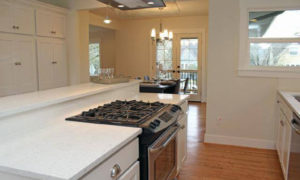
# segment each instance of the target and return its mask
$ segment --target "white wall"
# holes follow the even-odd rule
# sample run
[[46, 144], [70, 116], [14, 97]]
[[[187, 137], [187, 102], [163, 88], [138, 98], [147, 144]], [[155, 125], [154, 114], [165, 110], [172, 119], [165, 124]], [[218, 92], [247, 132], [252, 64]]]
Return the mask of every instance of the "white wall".
[[[208, 65], [207, 74], [208, 72], [207, 92], [207, 117], [205, 141], [207, 142], [246, 146], [264, 148], [274, 148], [274, 115], [275, 109], [276, 93], [277, 89], [300, 90], [300, 79], [255, 78], [253, 77], [239, 77], [237, 74], [239, 56], [240, 5], [239, 0], [210, 0], [209, 11], [209, 20]], [[244, 8], [273, 6], [278, 7], [288, 4], [293, 6], [300, 5], [300, 0], [241, 0], [241, 7]]]

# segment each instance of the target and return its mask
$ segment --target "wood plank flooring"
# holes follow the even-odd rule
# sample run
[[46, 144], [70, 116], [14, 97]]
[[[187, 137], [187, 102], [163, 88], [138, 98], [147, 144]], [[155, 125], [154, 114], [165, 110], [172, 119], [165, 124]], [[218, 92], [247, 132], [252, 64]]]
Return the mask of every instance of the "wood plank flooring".
[[178, 180], [283, 180], [280, 166], [276, 151], [250, 148], [203, 143], [204, 139], [206, 115], [206, 104], [200, 103], [189, 103], [188, 132], [188, 153], [186, 162], [185, 162], [182, 170], [178, 176]]

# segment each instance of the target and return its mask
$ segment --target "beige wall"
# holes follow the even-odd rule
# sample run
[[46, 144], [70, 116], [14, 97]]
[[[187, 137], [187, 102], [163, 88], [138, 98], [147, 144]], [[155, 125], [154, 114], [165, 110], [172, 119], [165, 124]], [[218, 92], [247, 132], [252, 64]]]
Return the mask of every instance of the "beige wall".
[[[276, 93], [277, 89], [300, 90], [300, 79], [294, 79], [263, 78], [247, 77], [240, 77], [237, 75], [239, 52], [239, 31], [240, 27], [239, 22], [239, 9], [239, 0], [210, 0], [209, 18], [208, 67], [207, 71], [208, 75], [207, 113], [206, 134], [205, 138], [207, 142], [221, 143], [266, 148], [274, 148], [274, 126]], [[243, 8], [256, 7], [266, 7], [271, 5], [279, 7], [290, 3], [292, 5], [300, 5], [300, 1], [292, 0], [241, 0], [244, 4]]]
[[[159, 28], [159, 18], [153, 18], [151, 19], [125, 20], [121, 22], [121, 28], [116, 31], [116, 43], [117, 47], [116, 60], [116, 69], [118, 74], [122, 74], [134, 77], [142, 77], [145, 75], [150, 75], [151, 67], [152, 66], [151, 53], [150, 54], [152, 43], [150, 37], [150, 32], [153, 27], [156, 27], [157, 31]], [[207, 36], [208, 20], [208, 16], [192, 16], [190, 17], [176, 17], [164, 18], [162, 20], [164, 28], [167, 28], [171, 30], [177, 30], [188, 31], [192, 29], [200, 29], [202, 28], [206, 30], [206, 34]]]

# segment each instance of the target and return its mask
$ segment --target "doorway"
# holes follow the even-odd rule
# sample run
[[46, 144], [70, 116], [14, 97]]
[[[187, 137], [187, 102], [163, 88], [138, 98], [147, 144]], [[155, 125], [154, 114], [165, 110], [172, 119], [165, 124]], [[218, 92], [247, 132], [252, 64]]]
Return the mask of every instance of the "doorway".
[[180, 91], [190, 95], [190, 101], [201, 101], [202, 95], [202, 47], [203, 42], [201, 33], [175, 33], [173, 40], [168, 40], [164, 42], [156, 42], [156, 65], [157, 69], [156, 76], [161, 79], [180, 79]]

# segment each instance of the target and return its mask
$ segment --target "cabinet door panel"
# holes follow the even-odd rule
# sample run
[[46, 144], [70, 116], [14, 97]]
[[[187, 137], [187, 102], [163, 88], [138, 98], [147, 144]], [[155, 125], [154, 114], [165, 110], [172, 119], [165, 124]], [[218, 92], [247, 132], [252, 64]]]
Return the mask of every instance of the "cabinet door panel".
[[52, 15], [53, 29], [54, 33], [55, 31], [54, 35], [55, 37], [59, 37], [63, 38], [65, 35], [65, 27], [66, 23], [65, 22], [65, 16], [58, 15], [54, 15], [53, 17]]
[[21, 93], [33, 91], [37, 90], [37, 72], [36, 65], [35, 50], [34, 41], [31, 37], [27, 39], [19, 40], [15, 42], [15, 44], [14, 48], [19, 50], [15, 52], [15, 60], [21, 63], [21, 65], [16, 66], [17, 70], [16, 71], [16, 80], [18, 93]]
[[41, 90], [51, 88], [53, 87], [54, 74], [54, 70], [52, 62], [53, 60], [53, 43], [45, 41], [38, 41], [38, 48], [37, 46], [38, 52], [38, 64], [39, 84], [39, 89]]
[[15, 31], [16, 33], [27, 34], [34, 34], [35, 32], [34, 12], [34, 9], [26, 6], [19, 5], [15, 5], [13, 9], [14, 13], [14, 20], [13, 24], [18, 27]]
[[288, 168], [289, 156], [290, 152], [291, 136], [292, 130], [290, 125], [287, 119], [285, 119], [286, 122], [284, 128], [285, 128], [284, 133], [284, 137], [282, 145], [283, 146], [282, 150], [283, 156], [282, 160], [283, 158], [283, 166], [285, 170], [285, 175], [287, 178]]
[[178, 158], [177, 170], [179, 171], [182, 166], [182, 164], [186, 157], [187, 151], [187, 116], [185, 112], [184, 115], [183, 114], [178, 122], [180, 124], [181, 128], [182, 129], [178, 132], [177, 139], [178, 142], [177, 147], [178, 151], [177, 152], [177, 160]]
[[117, 179], [119, 180], [140, 180], [140, 173], [139, 162], [137, 162], [129, 168], [120, 178]]
[[0, 31], [7, 32], [12, 32], [15, 30], [11, 27], [13, 27], [13, 24], [12, 3], [8, 3], [10, 2], [4, 0], [0, 2]]
[[0, 96], [3, 96], [13, 94], [15, 93], [15, 76], [14, 71], [13, 56], [12, 52], [13, 40], [5, 38], [0, 37]]
[[56, 43], [54, 44], [53, 49], [54, 49], [53, 60], [57, 63], [55, 64], [54, 65], [54, 81], [55, 87], [59, 87], [66, 86], [67, 84], [67, 71], [66, 52], [66, 46], [64, 41], [60, 41], [62, 42]]
[[53, 36], [52, 30], [53, 31], [52, 27], [53, 25], [52, 18], [52, 14], [48, 12], [44, 12], [37, 10], [36, 15], [36, 19], [37, 35], [44, 36]]

